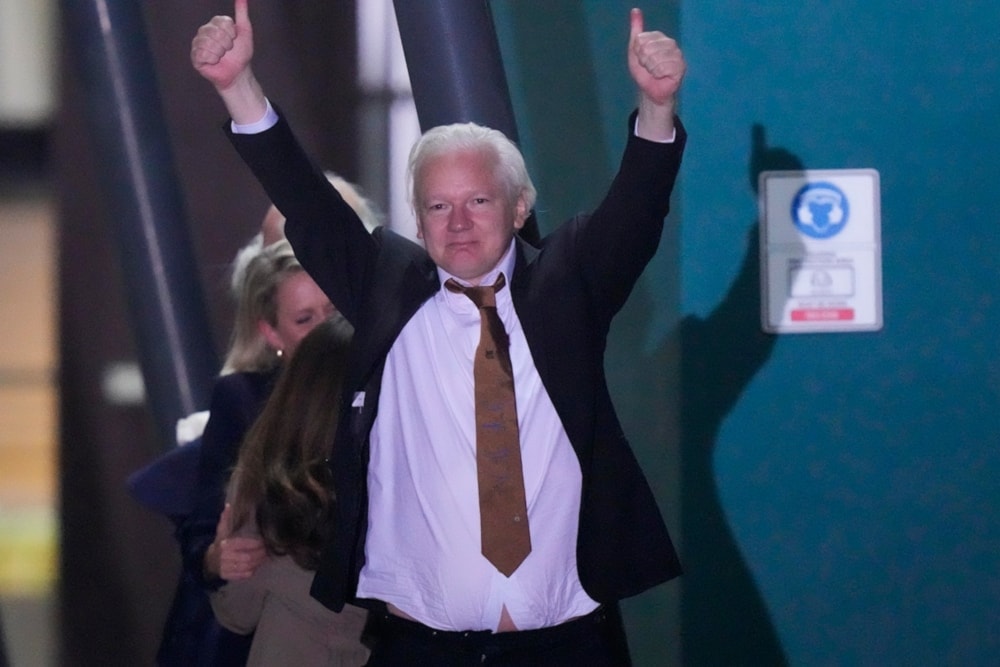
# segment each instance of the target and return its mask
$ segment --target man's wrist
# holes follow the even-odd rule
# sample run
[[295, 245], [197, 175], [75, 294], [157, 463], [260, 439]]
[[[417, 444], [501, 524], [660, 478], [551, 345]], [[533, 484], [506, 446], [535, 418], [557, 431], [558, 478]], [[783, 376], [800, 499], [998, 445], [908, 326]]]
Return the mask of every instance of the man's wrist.
[[648, 140], [663, 143], [670, 143], [674, 141], [676, 134], [674, 125], [675, 101], [672, 97], [668, 102], [659, 104], [642, 95], [639, 100], [637, 117], [634, 131], [636, 136]]
[[218, 90], [218, 94], [224, 103], [234, 123], [242, 125], [257, 123], [266, 113], [268, 102], [259, 83], [248, 67], [247, 72], [236, 80], [228, 88]]
[[262, 117], [249, 123], [237, 123], [234, 119], [231, 123], [231, 131], [235, 134], [257, 134], [266, 131], [275, 125], [278, 120], [278, 116], [269, 100], [265, 98], [266, 107]]

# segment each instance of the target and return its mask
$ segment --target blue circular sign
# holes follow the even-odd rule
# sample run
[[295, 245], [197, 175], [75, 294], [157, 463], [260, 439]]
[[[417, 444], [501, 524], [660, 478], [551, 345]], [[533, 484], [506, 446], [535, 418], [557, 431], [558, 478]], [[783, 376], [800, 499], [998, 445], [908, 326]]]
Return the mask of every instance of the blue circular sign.
[[808, 236], [819, 239], [831, 238], [840, 232], [845, 226], [848, 220], [850, 209], [848, 199], [837, 186], [829, 182], [820, 182], [808, 183], [801, 188], [793, 199], [791, 207], [791, 214], [793, 222], [800, 231]]

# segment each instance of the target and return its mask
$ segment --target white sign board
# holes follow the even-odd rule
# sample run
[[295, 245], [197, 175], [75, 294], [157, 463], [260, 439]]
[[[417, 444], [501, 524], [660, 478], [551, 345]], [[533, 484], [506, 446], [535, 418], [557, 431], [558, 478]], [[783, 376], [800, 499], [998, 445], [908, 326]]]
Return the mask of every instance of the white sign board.
[[882, 310], [879, 173], [871, 169], [766, 171], [759, 175], [760, 246], [761, 252], [762, 326], [765, 331], [775, 333], [804, 333], [878, 330], [882, 328]]

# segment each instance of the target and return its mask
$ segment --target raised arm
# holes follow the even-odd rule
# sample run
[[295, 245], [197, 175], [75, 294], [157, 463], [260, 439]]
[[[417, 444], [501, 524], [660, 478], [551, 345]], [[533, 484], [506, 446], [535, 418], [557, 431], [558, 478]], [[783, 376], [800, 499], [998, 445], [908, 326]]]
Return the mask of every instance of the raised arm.
[[639, 90], [638, 120], [636, 130], [637, 136], [654, 141], [669, 141], [674, 133], [674, 116], [676, 108], [676, 96], [686, 69], [683, 55], [675, 40], [658, 31], [645, 32], [643, 15], [640, 9], [632, 8], [630, 16], [630, 35], [628, 51], [628, 64], [630, 73]]
[[195, 70], [213, 85], [226, 107], [233, 121], [239, 124], [251, 124], [263, 118], [268, 107], [264, 93], [251, 68], [254, 46], [252, 25], [249, 18], [248, 0], [235, 0], [233, 16], [216, 16], [200, 27], [192, 41], [191, 60]]
[[685, 70], [684, 58], [676, 42], [662, 33], [645, 31], [641, 10], [633, 9], [630, 15], [630, 31], [627, 58], [630, 73], [640, 94], [638, 111], [629, 121], [626, 147], [617, 173], [602, 201], [588, 218], [577, 218], [575, 247], [579, 255], [581, 268], [604, 315], [610, 320], [626, 301], [635, 283], [656, 251], [670, 203], [686, 140], [684, 129], [675, 116], [676, 98]]

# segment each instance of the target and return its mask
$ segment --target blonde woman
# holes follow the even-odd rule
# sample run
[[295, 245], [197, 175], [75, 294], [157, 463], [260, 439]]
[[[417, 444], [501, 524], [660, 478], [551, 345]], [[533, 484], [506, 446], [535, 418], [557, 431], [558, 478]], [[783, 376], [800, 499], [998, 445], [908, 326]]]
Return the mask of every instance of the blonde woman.
[[[226, 484], [246, 432], [259, 414], [271, 391], [284, 359], [290, 356], [307, 333], [335, 312], [333, 305], [297, 261], [286, 239], [262, 247], [242, 265], [233, 333], [223, 372], [213, 387], [208, 420], [202, 438], [193, 511], [180, 524], [177, 531], [184, 567], [183, 578], [209, 591], [223, 584], [220, 562], [224, 558], [239, 558], [250, 571], [264, 559], [264, 547], [258, 539], [216, 540], [215, 529], [223, 509]], [[215, 626], [202, 596], [176, 595], [160, 651], [160, 664], [243, 665], [250, 645], [246, 639]]]

